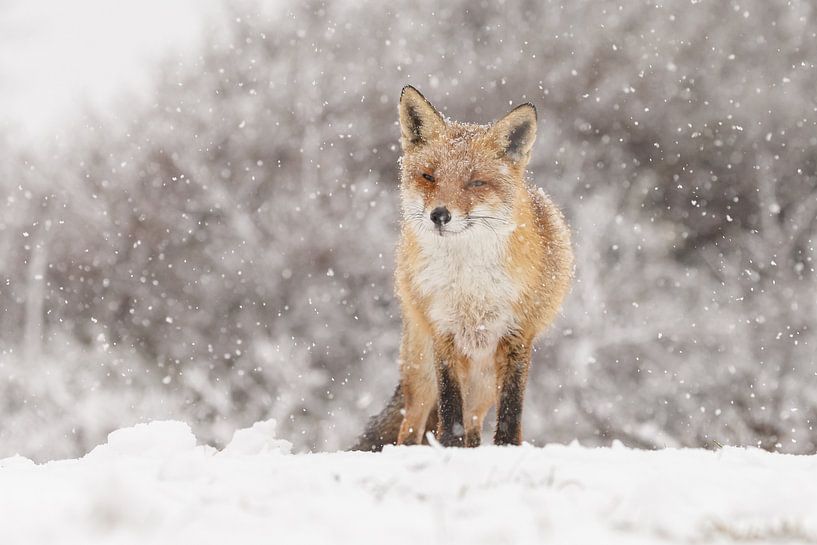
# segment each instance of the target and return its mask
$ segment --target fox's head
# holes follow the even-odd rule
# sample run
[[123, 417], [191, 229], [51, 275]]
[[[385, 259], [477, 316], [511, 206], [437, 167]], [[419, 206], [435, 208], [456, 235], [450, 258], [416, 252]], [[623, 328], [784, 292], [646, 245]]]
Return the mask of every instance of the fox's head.
[[485, 126], [448, 121], [414, 87], [406, 86], [402, 92], [399, 105], [402, 149], [401, 189], [404, 220], [419, 234], [455, 236], [463, 232], [493, 234], [513, 230], [513, 211], [515, 202], [524, 189], [524, 172], [536, 134], [537, 112], [532, 104], [522, 104], [491, 125]]

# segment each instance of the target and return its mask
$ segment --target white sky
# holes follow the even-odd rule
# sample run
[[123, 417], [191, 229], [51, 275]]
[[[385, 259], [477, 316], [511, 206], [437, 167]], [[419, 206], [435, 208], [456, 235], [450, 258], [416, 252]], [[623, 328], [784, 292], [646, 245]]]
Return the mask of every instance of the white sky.
[[22, 130], [25, 135], [36, 138], [53, 135], [64, 121], [80, 113], [83, 105], [90, 105], [103, 110], [118, 97], [143, 94], [148, 88], [153, 66], [165, 56], [189, 49], [199, 42], [208, 15], [215, 13], [219, 5], [218, 0], [0, 0], [0, 125]]

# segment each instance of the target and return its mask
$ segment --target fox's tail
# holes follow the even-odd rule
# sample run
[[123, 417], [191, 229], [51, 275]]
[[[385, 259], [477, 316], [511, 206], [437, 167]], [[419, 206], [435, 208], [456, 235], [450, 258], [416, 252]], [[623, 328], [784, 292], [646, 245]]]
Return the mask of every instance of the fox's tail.
[[351, 450], [368, 451], [380, 451], [386, 444], [396, 444], [399, 431], [403, 417], [402, 412], [404, 405], [404, 398], [402, 388], [399, 383], [385, 408], [378, 414], [371, 417], [366, 426], [365, 430]]

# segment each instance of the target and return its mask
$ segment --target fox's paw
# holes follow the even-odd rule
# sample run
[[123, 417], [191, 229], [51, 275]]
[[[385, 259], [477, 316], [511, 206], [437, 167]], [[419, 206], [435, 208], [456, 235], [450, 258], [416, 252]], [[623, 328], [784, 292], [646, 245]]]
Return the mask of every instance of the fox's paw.
[[464, 447], [465, 445], [464, 437], [462, 434], [448, 433], [442, 433], [439, 438], [439, 442], [442, 446], [447, 447]]
[[465, 447], [472, 448], [480, 446], [481, 442], [481, 430], [476, 429], [466, 431], [465, 438]]
[[499, 446], [508, 445], [515, 445], [517, 446], [521, 444], [521, 437], [517, 434], [510, 434], [497, 430], [497, 431], [494, 437], [494, 444]]

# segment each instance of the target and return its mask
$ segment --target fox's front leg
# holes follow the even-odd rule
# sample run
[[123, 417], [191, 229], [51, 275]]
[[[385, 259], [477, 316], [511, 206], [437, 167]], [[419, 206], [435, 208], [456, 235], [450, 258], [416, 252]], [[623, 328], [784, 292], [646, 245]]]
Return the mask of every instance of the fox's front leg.
[[462, 391], [456, 369], [457, 356], [452, 335], [435, 339], [434, 346], [434, 360], [437, 374], [438, 390], [438, 440], [444, 446], [464, 446], [463, 402]]
[[494, 437], [494, 445], [520, 445], [522, 437], [521, 419], [524, 394], [531, 357], [531, 343], [529, 339], [512, 337], [502, 341], [497, 354], [497, 387], [499, 391], [499, 399], [497, 411], [497, 424]]
[[433, 360], [433, 339], [414, 323], [407, 319], [404, 327], [400, 358], [401, 384], [404, 401], [403, 419], [396, 442], [401, 445], [421, 444], [428, 426], [427, 422], [431, 413], [435, 411], [437, 404], [437, 383], [436, 372]]

